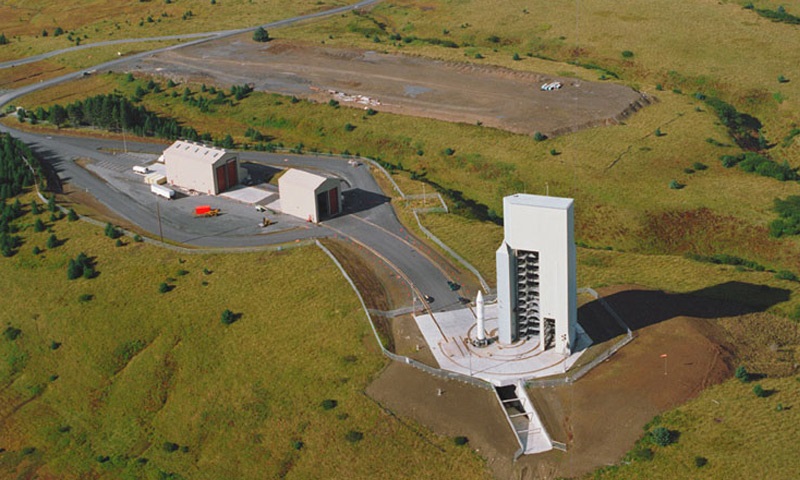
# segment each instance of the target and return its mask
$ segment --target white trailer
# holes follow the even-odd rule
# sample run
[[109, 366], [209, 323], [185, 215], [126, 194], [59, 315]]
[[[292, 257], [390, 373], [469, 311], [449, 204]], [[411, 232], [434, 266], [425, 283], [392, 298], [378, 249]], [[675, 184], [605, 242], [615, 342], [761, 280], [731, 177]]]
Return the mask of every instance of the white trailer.
[[152, 184], [150, 189], [152, 193], [165, 198], [170, 199], [174, 198], [175, 194], [175, 191], [169, 188], [156, 184]]

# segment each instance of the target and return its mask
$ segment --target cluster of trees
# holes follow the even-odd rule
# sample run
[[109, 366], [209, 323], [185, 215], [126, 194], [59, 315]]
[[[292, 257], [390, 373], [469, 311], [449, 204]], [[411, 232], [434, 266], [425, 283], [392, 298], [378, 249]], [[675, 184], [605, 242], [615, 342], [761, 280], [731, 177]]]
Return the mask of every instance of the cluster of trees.
[[109, 95], [99, 95], [71, 103], [66, 106], [56, 104], [46, 109], [39, 107], [35, 113], [27, 112], [32, 119], [45, 120], [59, 127], [67, 125], [74, 127], [89, 126], [114, 131], [128, 130], [138, 136], [163, 138], [173, 140], [179, 138], [185, 138], [191, 140], [199, 140], [200, 136], [194, 128], [180, 125], [174, 118], [163, 118], [141, 106], [137, 106], [131, 101], [119, 95], [111, 94]]
[[81, 252], [75, 259], [70, 259], [68, 263], [67, 272], [67, 278], [70, 280], [76, 279], [82, 277], [88, 279], [95, 277], [96, 273], [93, 262], [85, 253]]
[[[0, 201], [2, 202], [15, 196], [22, 192], [24, 188], [35, 184], [34, 170], [41, 178], [41, 171], [40, 166], [36, 158], [24, 143], [8, 135], [0, 134]], [[30, 166], [26, 164], [26, 159]]]
[[[40, 165], [27, 146], [23, 143], [9, 135], [0, 135], [0, 254], [5, 257], [13, 256], [21, 244], [21, 238], [15, 234], [18, 229], [11, 223], [22, 215], [22, 207], [18, 198], [12, 203], [7, 203], [10, 199], [22, 192], [24, 188], [34, 184], [35, 179], [32, 168], [40, 175]], [[26, 164], [24, 159], [28, 160], [30, 167]]]
[[774, 205], [773, 209], [780, 217], [769, 224], [770, 236], [777, 237], [800, 234], [800, 196], [794, 195], [788, 197], [784, 200], [777, 198], [774, 201]]
[[791, 24], [796, 25], [800, 24], [800, 17], [788, 13], [782, 5], [775, 10], [767, 9], [756, 9], [752, 3], [747, 3], [744, 8], [754, 10], [758, 15], [776, 22]]
[[762, 176], [769, 177], [782, 181], [793, 181], [800, 180], [797, 169], [793, 168], [785, 161], [780, 165], [768, 157], [754, 152], [746, 152], [738, 155], [722, 155], [720, 159], [724, 167], [729, 168], [738, 165], [743, 171], [751, 173], [756, 173]]

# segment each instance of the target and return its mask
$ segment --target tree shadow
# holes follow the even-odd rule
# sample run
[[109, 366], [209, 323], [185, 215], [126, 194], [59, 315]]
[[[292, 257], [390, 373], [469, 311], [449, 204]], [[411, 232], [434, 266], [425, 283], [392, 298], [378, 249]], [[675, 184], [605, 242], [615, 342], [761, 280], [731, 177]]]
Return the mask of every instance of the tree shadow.
[[[743, 282], [732, 281], [686, 293], [669, 293], [657, 290], [631, 289], [609, 295], [602, 298], [631, 330], [636, 330], [680, 316], [710, 319], [737, 316], [766, 310], [774, 305], [788, 300], [791, 294], [790, 290]], [[596, 300], [583, 305], [578, 312], [578, 321], [594, 343], [600, 343], [625, 333], [625, 329], [604, 307], [601, 301]]]

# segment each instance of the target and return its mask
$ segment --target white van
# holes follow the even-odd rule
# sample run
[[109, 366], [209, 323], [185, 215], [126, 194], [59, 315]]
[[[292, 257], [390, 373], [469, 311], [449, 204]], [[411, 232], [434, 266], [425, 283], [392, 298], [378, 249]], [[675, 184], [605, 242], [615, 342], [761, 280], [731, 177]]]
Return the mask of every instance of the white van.
[[143, 175], [150, 173], [150, 169], [148, 167], [144, 166], [138, 166], [138, 165], [133, 167], [133, 171], [138, 174]]

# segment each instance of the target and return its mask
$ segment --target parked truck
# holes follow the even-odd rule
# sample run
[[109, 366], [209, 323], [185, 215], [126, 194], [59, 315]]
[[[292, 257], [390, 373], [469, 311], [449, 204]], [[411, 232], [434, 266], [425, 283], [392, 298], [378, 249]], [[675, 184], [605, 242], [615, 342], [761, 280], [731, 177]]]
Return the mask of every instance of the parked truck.
[[155, 184], [151, 184], [151, 192], [159, 196], [163, 197], [167, 199], [172, 199], [175, 195], [175, 191], [167, 187], [161, 185]]

